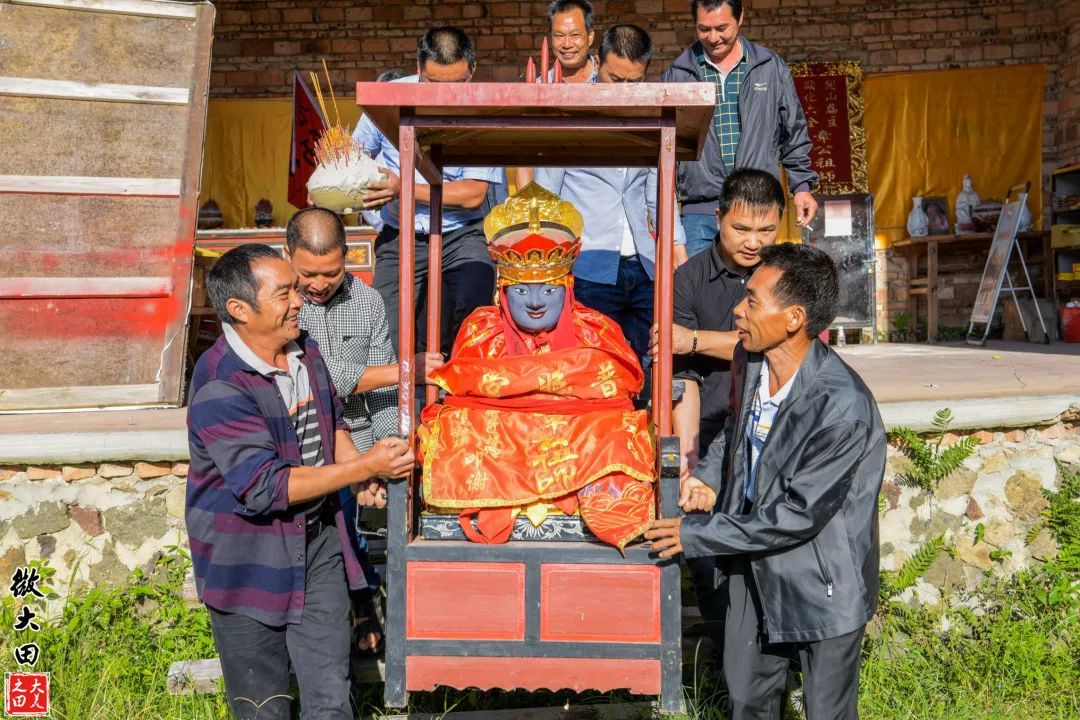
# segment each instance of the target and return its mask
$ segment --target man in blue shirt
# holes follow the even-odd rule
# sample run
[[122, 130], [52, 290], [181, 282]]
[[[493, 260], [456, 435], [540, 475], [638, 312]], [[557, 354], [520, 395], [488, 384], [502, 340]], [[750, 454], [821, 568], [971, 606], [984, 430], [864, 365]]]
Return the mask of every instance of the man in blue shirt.
[[[485, 203], [491, 186], [503, 182], [502, 169], [445, 167], [443, 171], [443, 286], [442, 349], [448, 353], [461, 321], [477, 307], [492, 303], [496, 271], [487, 251], [482, 225]], [[366, 198], [365, 211], [380, 207], [384, 226], [376, 240], [373, 286], [383, 297], [390, 326], [390, 336], [397, 352], [398, 332], [398, 271], [400, 228], [400, 158], [397, 147], [364, 115], [357, 126], [353, 136], [368, 155], [381, 158], [388, 181], [370, 186], [375, 190]], [[430, 29], [418, 41], [417, 74], [394, 82], [469, 82], [475, 69], [475, 50], [472, 40], [460, 29], [448, 26]], [[425, 296], [430, 226], [430, 185], [416, 172], [415, 255], [415, 306], [417, 310], [417, 347], [423, 347], [426, 331], [422, 301]]]
[[[575, 297], [586, 306], [606, 314], [618, 323], [631, 346], [645, 365], [648, 355], [649, 331], [653, 321], [653, 285], [656, 243], [650, 229], [655, 226], [657, 195], [657, 171], [653, 168], [538, 168], [534, 181], [573, 204], [581, 213], [585, 222], [580, 255], [574, 266]], [[605, 32], [600, 47], [599, 82], [640, 82], [644, 79], [652, 54], [652, 42], [647, 32], [635, 25], [615, 25]], [[675, 255], [677, 264], [686, 259], [682, 226], [675, 223]]]

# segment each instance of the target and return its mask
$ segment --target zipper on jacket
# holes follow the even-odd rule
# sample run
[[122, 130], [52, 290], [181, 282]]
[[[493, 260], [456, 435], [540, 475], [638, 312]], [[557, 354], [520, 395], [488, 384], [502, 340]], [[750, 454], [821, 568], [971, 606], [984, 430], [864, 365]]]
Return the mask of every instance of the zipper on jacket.
[[832, 598], [833, 592], [833, 584], [831, 576], [828, 571], [817, 542], [816, 537], [811, 540], [811, 544], [824, 580], [826, 584], [827, 596]]

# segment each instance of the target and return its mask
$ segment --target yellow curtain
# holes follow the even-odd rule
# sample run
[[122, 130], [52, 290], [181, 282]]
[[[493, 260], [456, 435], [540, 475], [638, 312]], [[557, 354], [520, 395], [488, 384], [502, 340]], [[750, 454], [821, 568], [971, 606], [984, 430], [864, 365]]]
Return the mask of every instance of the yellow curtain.
[[[295, 209], [287, 200], [290, 142], [293, 116], [291, 99], [212, 99], [208, 107], [200, 206], [209, 199], [214, 199], [220, 207], [227, 228], [252, 227], [255, 203], [264, 198], [272, 202], [275, 225], [284, 226]], [[359, 108], [353, 103], [339, 101], [342, 122], [352, 128], [359, 116]]]
[[[1042, 222], [1042, 191], [1041, 186], [1042, 108], [1046, 66], [1035, 65], [870, 75], [863, 84], [869, 180], [874, 195], [878, 246], [906, 236], [906, 219], [914, 195], [947, 197], [951, 223], [955, 221], [952, 208], [964, 174], [969, 173], [981, 197], [1002, 199], [1009, 186], [1031, 180], [1029, 203], [1037, 224]], [[227, 227], [252, 226], [255, 202], [264, 197], [273, 203], [275, 224], [283, 225], [294, 210], [286, 199], [291, 125], [291, 99], [258, 100], [211, 99], [208, 110], [201, 203], [212, 197], [220, 205]], [[782, 238], [796, 241], [800, 237], [789, 202]], [[353, 103], [339, 102], [343, 122], [354, 125], [360, 110]]]
[[875, 199], [875, 218], [879, 248], [906, 236], [906, 221], [915, 195], [947, 197], [950, 223], [955, 223], [953, 207], [964, 174], [970, 174], [979, 197], [1003, 200], [1009, 186], [1028, 181], [1032, 182], [1028, 202], [1037, 226], [1041, 228], [1043, 107], [1046, 66], [1038, 64], [1002, 67], [872, 75], [863, 80], [869, 180]]

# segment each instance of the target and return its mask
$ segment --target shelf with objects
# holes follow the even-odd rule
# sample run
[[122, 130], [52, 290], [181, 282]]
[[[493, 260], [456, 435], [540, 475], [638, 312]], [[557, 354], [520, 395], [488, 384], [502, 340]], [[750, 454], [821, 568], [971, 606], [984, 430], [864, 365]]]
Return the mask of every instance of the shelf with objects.
[[1080, 342], [1080, 164], [1059, 169], [1052, 174], [1051, 234], [1050, 243], [1052, 252], [1053, 290], [1052, 296], [1058, 307], [1061, 328], [1061, 337], [1068, 342]]
[[[917, 297], [925, 297], [927, 333], [928, 342], [933, 343], [940, 339], [942, 278], [971, 280], [970, 286], [978, 282], [979, 268], [972, 263], [976, 255], [981, 263], [993, 241], [994, 234], [990, 232], [973, 232], [948, 235], [930, 235], [905, 238], [892, 243], [889, 249], [902, 255], [908, 263], [908, 312], [913, 328], [917, 322]], [[1016, 237], [1024, 251], [1024, 257], [1037, 287], [1048, 298], [1052, 292], [1052, 272], [1050, 248], [1050, 233], [1045, 231], [1018, 232]], [[970, 309], [964, 305], [964, 312]]]
[[[409, 480], [389, 484], [385, 698], [388, 707], [404, 707], [409, 693], [436, 688], [616, 690], [659, 696], [662, 711], [678, 711], [682, 708], [680, 568], [675, 560], [660, 561], [639, 538], [619, 549], [582, 533], [570, 540], [513, 538], [501, 543], [477, 543], [453, 534], [462, 517], [449, 516], [448, 538], [437, 540], [425, 501], [426, 477], [419, 471]], [[414, 254], [415, 172], [430, 184], [431, 229], [441, 228], [443, 166], [628, 166], [658, 167], [658, 236], [655, 302], [661, 349], [653, 369], [651, 414], [643, 438], [649, 446], [653, 485], [650, 515], [669, 518], [678, 515], [678, 441], [671, 434], [671, 348], [675, 162], [698, 158], [715, 102], [715, 89], [709, 84], [585, 85], [532, 83], [435, 84], [357, 83], [357, 101], [380, 130], [397, 145], [401, 158], [401, 233], [399, 279], [399, 356], [414, 355]], [[501, 237], [533, 238], [543, 225], [548, 236], [574, 226], [572, 215], [533, 184], [510, 198], [506, 216], [486, 226]], [[440, 348], [442, 235], [433, 231], [428, 242], [427, 350]], [[400, 434], [412, 440], [416, 437], [415, 391], [407, 364], [403, 364], [399, 387]], [[437, 411], [437, 388], [427, 386], [425, 419]], [[530, 438], [503, 436], [510, 444], [528, 444]], [[424, 456], [425, 469], [440, 460]]]

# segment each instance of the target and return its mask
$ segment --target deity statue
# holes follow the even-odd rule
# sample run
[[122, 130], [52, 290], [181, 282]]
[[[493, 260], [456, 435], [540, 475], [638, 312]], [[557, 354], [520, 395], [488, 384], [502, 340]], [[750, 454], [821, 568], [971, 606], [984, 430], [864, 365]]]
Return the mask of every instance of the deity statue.
[[432, 373], [434, 382], [446, 392], [445, 402], [425, 407], [419, 429], [424, 499], [429, 509], [457, 514], [464, 534], [475, 542], [506, 542], [521, 512], [538, 528], [551, 513], [578, 514], [595, 537], [621, 549], [648, 527], [655, 516], [655, 448], [646, 412], [635, 410], [631, 399], [640, 392], [645, 374], [616, 322], [574, 301], [572, 266], [578, 254], [583, 221], [576, 208], [537, 185], [530, 184], [490, 212], [483, 225], [498, 272], [498, 305], [477, 308], [462, 324], [447, 364]]
[[972, 220], [972, 211], [980, 202], [980, 197], [972, 188], [972, 181], [970, 175], [965, 174], [962, 183], [962, 190], [958, 195], [955, 202], [956, 220], [956, 230], [958, 234], [974, 232], [976, 228]]

